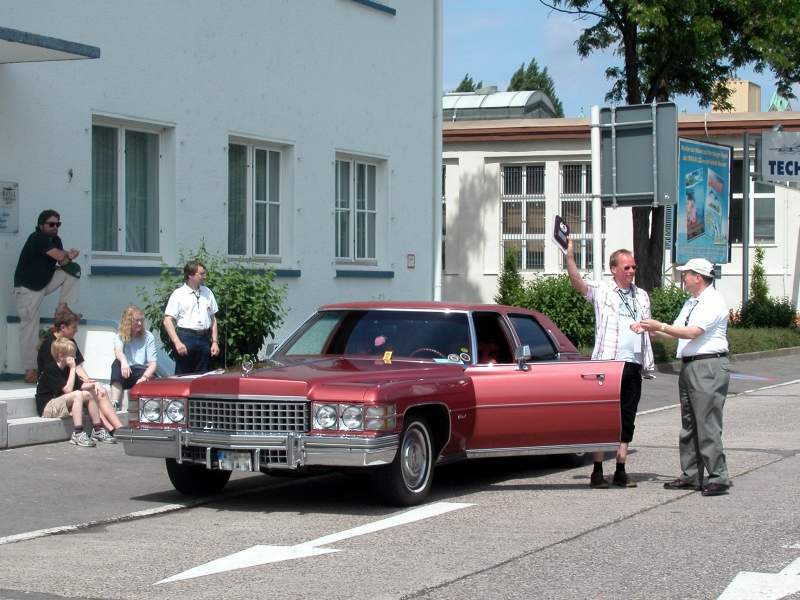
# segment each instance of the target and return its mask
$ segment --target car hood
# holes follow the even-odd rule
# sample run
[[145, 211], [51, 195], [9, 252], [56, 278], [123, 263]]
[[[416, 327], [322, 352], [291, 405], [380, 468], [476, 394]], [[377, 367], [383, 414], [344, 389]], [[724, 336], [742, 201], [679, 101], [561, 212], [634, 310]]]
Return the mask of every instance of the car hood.
[[270, 362], [246, 375], [241, 370], [207, 374], [187, 381], [189, 385], [189, 395], [236, 395], [305, 396], [312, 397], [317, 388], [345, 387], [351, 389], [347, 396], [352, 397], [352, 389], [363, 389], [400, 381], [419, 380], [428, 380], [432, 378], [462, 376], [464, 372], [464, 366], [460, 364], [447, 364], [404, 360], [386, 363], [382, 360], [335, 357], [308, 359], [292, 359], [286, 362]]

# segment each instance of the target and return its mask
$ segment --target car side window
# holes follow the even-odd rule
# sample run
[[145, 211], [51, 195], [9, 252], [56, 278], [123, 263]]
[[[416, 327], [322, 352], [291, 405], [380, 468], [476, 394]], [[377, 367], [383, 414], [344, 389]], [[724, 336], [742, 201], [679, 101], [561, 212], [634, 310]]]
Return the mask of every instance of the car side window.
[[544, 361], [555, 360], [558, 354], [549, 335], [539, 323], [530, 315], [510, 314], [509, 318], [520, 340], [521, 344], [529, 346], [531, 353], [531, 361]]
[[509, 364], [513, 362], [513, 354], [511, 350], [510, 336], [500, 314], [492, 312], [477, 312], [473, 314], [477, 345], [477, 364], [484, 364], [494, 363], [503, 364]]

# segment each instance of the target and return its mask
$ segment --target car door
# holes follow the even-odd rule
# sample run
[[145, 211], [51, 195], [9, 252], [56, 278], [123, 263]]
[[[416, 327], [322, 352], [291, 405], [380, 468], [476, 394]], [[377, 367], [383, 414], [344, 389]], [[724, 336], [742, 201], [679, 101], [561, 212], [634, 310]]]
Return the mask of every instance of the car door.
[[618, 361], [575, 361], [563, 362], [556, 360], [558, 354], [551, 338], [531, 315], [509, 315], [509, 319], [520, 342], [530, 347], [533, 355], [523, 371], [515, 364], [472, 365], [466, 370], [473, 382], [476, 400], [474, 433], [467, 446], [468, 450], [586, 445], [618, 442], [620, 433], [619, 390], [623, 363]]

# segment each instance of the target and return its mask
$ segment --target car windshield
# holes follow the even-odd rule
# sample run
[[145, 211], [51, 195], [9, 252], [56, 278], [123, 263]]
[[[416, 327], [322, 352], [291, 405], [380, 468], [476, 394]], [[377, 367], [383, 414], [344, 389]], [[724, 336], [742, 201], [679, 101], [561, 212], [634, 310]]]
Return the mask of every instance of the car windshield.
[[382, 357], [389, 351], [394, 358], [435, 359], [466, 362], [471, 362], [471, 348], [468, 318], [466, 313], [443, 311], [391, 310], [331, 310], [319, 312], [306, 322], [279, 353], [286, 356], [331, 355], [346, 355]]

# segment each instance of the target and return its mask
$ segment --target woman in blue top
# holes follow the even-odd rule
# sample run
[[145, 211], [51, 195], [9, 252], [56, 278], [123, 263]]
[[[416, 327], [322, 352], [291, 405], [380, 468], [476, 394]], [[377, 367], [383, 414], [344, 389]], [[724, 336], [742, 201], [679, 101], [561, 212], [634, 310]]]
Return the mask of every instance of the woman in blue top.
[[121, 317], [118, 332], [114, 340], [114, 348], [115, 358], [111, 367], [111, 399], [115, 406], [120, 407], [123, 391], [131, 388], [137, 383], [150, 380], [154, 377], [157, 367], [156, 346], [153, 334], [144, 328], [144, 316], [142, 310], [134, 305], [129, 305], [124, 311]]

